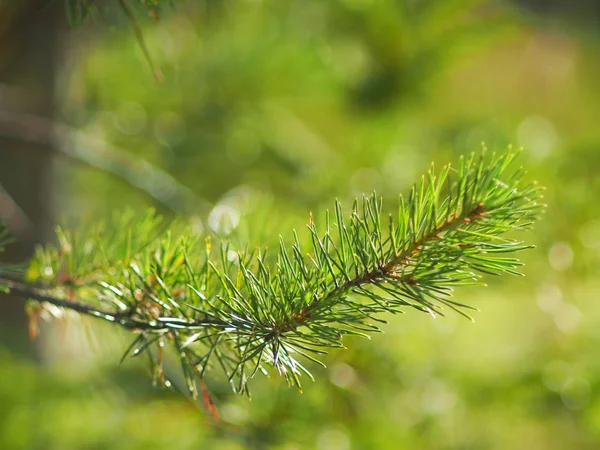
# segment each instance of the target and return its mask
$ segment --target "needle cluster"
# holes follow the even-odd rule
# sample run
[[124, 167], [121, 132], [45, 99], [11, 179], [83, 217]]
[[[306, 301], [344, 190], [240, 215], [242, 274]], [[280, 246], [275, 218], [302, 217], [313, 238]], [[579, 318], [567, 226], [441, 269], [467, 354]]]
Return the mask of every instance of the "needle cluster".
[[456, 286], [480, 284], [481, 274], [518, 274], [519, 260], [507, 255], [529, 247], [507, 236], [510, 231], [528, 229], [541, 211], [541, 190], [536, 184], [523, 182], [524, 170], [509, 168], [516, 155], [510, 151], [501, 155], [463, 157], [456, 168], [447, 165], [436, 173], [433, 167], [398, 205], [393, 214], [384, 214], [381, 198], [374, 194], [355, 201], [347, 213], [338, 201], [320, 224], [311, 217], [308, 226], [308, 239], [301, 239], [295, 231], [288, 240], [281, 239], [274, 255], [264, 249], [233, 250], [228, 242], [203, 237], [178, 225], [165, 226], [153, 212], [139, 218], [131, 214], [116, 215], [113, 221], [82, 234], [58, 230], [58, 245], [40, 249], [31, 264], [28, 284], [5, 281], [0, 284], [38, 302], [40, 307], [64, 307], [69, 301], [85, 308], [74, 310], [121, 325], [132, 332], [132, 342], [123, 357], [147, 355], [156, 378], [168, 384], [162, 369], [163, 351], [170, 346], [179, 357], [190, 393], [195, 397], [198, 383], [210, 369], [221, 369], [236, 392], [248, 393], [248, 380], [258, 372], [268, 374], [271, 367], [299, 388], [301, 374], [311, 376], [306, 360], [321, 364], [319, 356], [332, 348], [341, 347], [344, 334], [368, 335], [377, 331], [386, 313], [397, 313], [411, 307], [435, 316], [449, 309], [464, 315], [470, 307], [453, 300], [452, 293]]

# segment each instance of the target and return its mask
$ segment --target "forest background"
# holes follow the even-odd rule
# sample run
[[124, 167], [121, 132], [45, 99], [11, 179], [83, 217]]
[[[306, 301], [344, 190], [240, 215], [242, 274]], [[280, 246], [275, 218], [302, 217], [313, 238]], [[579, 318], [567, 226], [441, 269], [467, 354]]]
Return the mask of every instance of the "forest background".
[[215, 429], [200, 408], [180, 393], [153, 387], [145, 366], [133, 360], [118, 366], [125, 342], [109, 325], [76, 319], [46, 324], [35, 341], [29, 340], [23, 304], [5, 301], [0, 308], [0, 449], [205, 448], [346, 449], [357, 448], [494, 449], [592, 449], [600, 446], [600, 311], [594, 306], [600, 289], [599, 145], [600, 141], [600, 5], [596, 2], [456, 0], [384, 1], [229, 0], [165, 2], [160, 9], [141, 4], [135, 11], [151, 66], [129, 17], [114, 9], [84, 21], [79, 9], [65, 11], [65, 1], [3, 1], [0, 7], [0, 215], [18, 241], [7, 257], [23, 261], [37, 242], [52, 240], [54, 223], [63, 222], [75, 227], [130, 207], [139, 212], [150, 206], [167, 215], [186, 214], [203, 229], [223, 234], [231, 229], [254, 244], [266, 244], [307, 222], [309, 212], [331, 208], [334, 197], [346, 201], [373, 190], [394, 202], [434, 162], [439, 166], [482, 147], [501, 152], [510, 145], [525, 148], [518, 161], [546, 188], [546, 217], [523, 239], [538, 247], [523, 254], [525, 278], [487, 278], [488, 287], [459, 290], [456, 298], [480, 309], [473, 324], [455, 313], [434, 319], [414, 311], [391, 318], [380, 336], [346, 339], [347, 350], [332, 352], [326, 359], [327, 369], [315, 368], [316, 383], [305, 383], [303, 394], [288, 387], [283, 379], [259, 377], [252, 381], [253, 401], [231, 394], [225, 380], [211, 379], [210, 387], [226, 427]]

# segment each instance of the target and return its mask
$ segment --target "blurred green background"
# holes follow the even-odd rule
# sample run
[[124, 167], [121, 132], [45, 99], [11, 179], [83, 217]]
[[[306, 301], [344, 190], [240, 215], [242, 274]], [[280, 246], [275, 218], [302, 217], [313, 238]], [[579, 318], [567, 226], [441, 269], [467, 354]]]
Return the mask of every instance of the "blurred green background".
[[10, 258], [26, 255], [36, 241], [50, 239], [52, 224], [60, 219], [74, 225], [131, 206], [140, 210], [151, 205], [167, 215], [187, 214], [202, 228], [215, 231], [224, 216], [253, 244], [270, 244], [306, 223], [309, 212], [331, 207], [335, 198], [346, 200], [375, 189], [391, 204], [434, 162], [439, 166], [482, 147], [501, 152], [509, 145], [525, 148], [519, 160], [547, 190], [548, 211], [534, 231], [521, 237], [538, 248], [523, 254], [525, 278], [487, 278], [488, 287], [458, 290], [457, 298], [480, 309], [472, 323], [457, 315], [434, 319], [415, 310], [394, 318], [371, 340], [347, 339], [348, 350], [330, 353], [326, 369], [314, 367], [316, 382], [305, 381], [303, 394], [286, 386], [283, 379], [256, 378], [251, 384], [253, 400], [233, 396], [222, 378], [207, 380], [224, 422], [215, 428], [198, 406], [177, 393], [153, 387], [144, 365], [132, 360], [117, 366], [125, 341], [107, 325], [78, 319], [46, 325], [37, 340], [29, 344], [22, 306], [6, 300], [0, 307], [0, 449], [333, 449], [600, 449], [600, 310], [595, 303], [600, 291], [600, 1], [386, 0], [212, 0], [180, 2], [160, 11], [159, 21], [142, 8], [138, 20], [153, 60], [165, 76], [158, 84], [125, 17], [102, 17], [78, 29], [65, 23], [64, 2], [0, 1], [0, 214], [22, 243]]

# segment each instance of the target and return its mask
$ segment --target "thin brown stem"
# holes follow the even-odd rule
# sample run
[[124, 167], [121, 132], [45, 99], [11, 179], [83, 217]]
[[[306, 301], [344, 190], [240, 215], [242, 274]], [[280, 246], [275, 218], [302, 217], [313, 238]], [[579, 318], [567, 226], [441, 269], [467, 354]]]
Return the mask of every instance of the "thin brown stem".
[[395, 258], [386, 264], [364, 273], [339, 285], [323, 297], [316, 298], [304, 309], [295, 315], [291, 320], [286, 323], [280, 325], [276, 328], [280, 334], [293, 330], [309, 321], [317, 308], [324, 305], [328, 305], [332, 301], [341, 297], [352, 289], [360, 286], [372, 284], [392, 277], [397, 281], [401, 279], [396, 274], [400, 269], [408, 264], [411, 260], [415, 258], [427, 243], [438, 238], [439, 234], [446, 232], [464, 223], [469, 223], [474, 221], [483, 216], [485, 212], [483, 203], [479, 203], [474, 209], [458, 216], [454, 216], [450, 219], [446, 220], [442, 225], [436, 226], [434, 230], [415, 241], [411, 245]]
[[0, 276], [0, 285], [9, 289], [12, 294], [26, 300], [31, 300], [47, 303], [93, 317], [103, 319], [110, 322], [118, 324], [127, 329], [139, 331], [152, 331], [157, 332], [170, 330], [184, 327], [189, 329], [200, 328], [210, 326], [224, 327], [227, 324], [219, 319], [209, 317], [205, 317], [189, 320], [176, 317], [161, 317], [155, 320], [143, 320], [135, 317], [135, 311], [131, 310], [124, 310], [116, 312], [108, 311], [97, 308], [88, 304], [59, 298], [49, 294], [42, 288], [27, 283], [23, 281], [19, 281]]
[[135, 35], [138, 42], [146, 60], [152, 70], [155, 77], [158, 82], [164, 81], [164, 77], [161, 71], [156, 65], [151, 57], [145, 42], [141, 28], [138, 22], [132, 9], [127, 0], [119, 0], [120, 5], [130, 21]]
[[61, 299], [49, 295], [41, 289], [23, 282], [5, 278], [0, 278], [0, 285], [9, 289], [11, 293], [22, 298], [34, 300], [40, 302], [45, 302], [53, 305], [71, 310], [87, 315], [113, 321], [116, 319], [116, 314], [113, 312], [104, 311], [82, 303]]

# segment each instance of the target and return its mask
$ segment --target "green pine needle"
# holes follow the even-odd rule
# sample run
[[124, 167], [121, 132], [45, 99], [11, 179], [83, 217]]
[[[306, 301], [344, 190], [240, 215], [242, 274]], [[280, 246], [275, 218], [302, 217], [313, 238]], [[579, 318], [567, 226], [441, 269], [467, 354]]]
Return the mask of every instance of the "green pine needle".
[[259, 372], [267, 374], [272, 367], [299, 389], [301, 375], [312, 377], [304, 361], [322, 364], [318, 358], [330, 348], [341, 348], [344, 335], [368, 336], [378, 331], [386, 313], [399, 313], [410, 307], [437, 316], [450, 309], [466, 316], [471, 307], [453, 300], [452, 293], [456, 286], [480, 284], [481, 274], [519, 274], [520, 261], [505, 254], [530, 248], [506, 236], [508, 231], [528, 229], [541, 212], [541, 187], [523, 181], [523, 169], [508, 170], [517, 154], [511, 151], [499, 156], [472, 155], [461, 159], [457, 167], [447, 166], [437, 173], [432, 168], [406, 197], [400, 197], [397, 213], [384, 216], [381, 198], [375, 195], [356, 200], [348, 214], [337, 201], [332, 213], [327, 213], [323, 224], [310, 220], [308, 245], [303, 244], [295, 231], [288, 242], [281, 237], [277, 255], [267, 257], [265, 250], [233, 252], [229, 243], [200, 239], [191, 229], [177, 224], [166, 227], [153, 212], [139, 218], [130, 213], [115, 215], [112, 221], [81, 234], [58, 229], [59, 246], [40, 248], [30, 266], [29, 277], [38, 283], [36, 290], [63, 300], [67, 291], [90, 308], [89, 314], [118, 323], [136, 334], [124, 357], [147, 354], [157, 379], [166, 383], [161, 366], [163, 347], [167, 344], [178, 355], [191, 396], [197, 396], [196, 381], [214, 367], [223, 371], [235, 392], [248, 393], [247, 381]]

